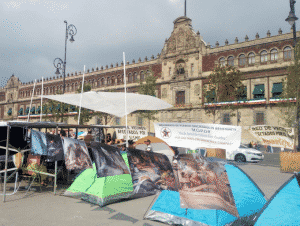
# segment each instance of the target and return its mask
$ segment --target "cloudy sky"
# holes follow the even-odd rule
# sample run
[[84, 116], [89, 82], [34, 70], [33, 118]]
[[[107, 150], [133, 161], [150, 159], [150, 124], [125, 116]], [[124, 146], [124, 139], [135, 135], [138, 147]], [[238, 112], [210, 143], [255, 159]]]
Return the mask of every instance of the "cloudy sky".
[[[184, 0], [78, 0], [74, 1], [60, 0], [1, 0], [0, 7], [0, 86], [6, 85], [6, 81], [13, 73], [23, 82], [27, 82], [44, 77], [53, 77], [55, 72], [53, 64], [54, 59], [58, 57], [64, 60], [65, 30], [65, 20], [77, 28], [77, 33], [74, 37], [75, 42], [67, 44], [67, 68], [66, 73], [83, 70], [84, 65], [89, 69], [122, 62], [124, 51], [126, 55], [126, 61], [138, 60], [139, 56], [143, 61], [145, 56], [150, 57], [161, 52], [165, 39], [169, 37], [173, 29], [173, 22], [176, 18], [184, 15]], [[290, 32], [290, 25], [285, 21], [290, 10], [289, 0], [216, 0], [212, 1], [202, 0], [187, 0], [187, 16], [192, 19], [192, 24], [195, 31], [199, 31], [205, 42], [214, 46], [217, 40], [222, 46], [227, 38], [230, 44], [234, 42], [235, 36], [242, 42], [247, 34], [251, 41], [258, 31], [260, 37], [265, 37], [268, 30], [274, 35], [278, 34], [279, 27], [285, 33]], [[299, 2], [295, 4], [296, 16], [300, 17], [300, 6]], [[297, 31], [300, 27], [300, 22], [297, 22]]]

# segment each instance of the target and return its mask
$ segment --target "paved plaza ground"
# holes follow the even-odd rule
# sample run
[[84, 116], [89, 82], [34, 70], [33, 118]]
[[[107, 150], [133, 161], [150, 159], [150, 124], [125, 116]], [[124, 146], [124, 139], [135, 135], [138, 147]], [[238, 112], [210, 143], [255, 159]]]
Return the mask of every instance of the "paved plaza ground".
[[[14, 195], [7, 197], [7, 202], [3, 203], [1, 196], [0, 209], [0, 226], [22, 226], [43, 225], [48, 226], [53, 225], [72, 226], [87, 225], [91, 226], [98, 225], [116, 225], [125, 226], [129, 225], [138, 226], [154, 226], [167, 225], [157, 222], [143, 220], [144, 215], [155, 196], [132, 200], [119, 203], [115, 203], [101, 208], [96, 205], [92, 205], [86, 202], [79, 200], [58, 195], [63, 191], [59, 189], [57, 195], [54, 195], [50, 187], [42, 192], [38, 192], [30, 191], [25, 198], [25, 193], [21, 191]], [[265, 194], [268, 200], [278, 188], [293, 175], [289, 173], [281, 173], [278, 167], [262, 165], [262, 162], [258, 164], [254, 163], [239, 164], [239, 167], [245, 171], [258, 185]]]

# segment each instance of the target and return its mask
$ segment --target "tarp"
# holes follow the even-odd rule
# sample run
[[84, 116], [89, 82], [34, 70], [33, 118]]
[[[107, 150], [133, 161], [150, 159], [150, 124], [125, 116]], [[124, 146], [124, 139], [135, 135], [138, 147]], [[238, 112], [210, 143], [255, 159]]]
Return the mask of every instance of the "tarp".
[[[213, 164], [214, 168], [210, 173], [206, 170], [201, 170], [201, 164], [196, 164], [199, 168], [195, 175], [195, 171], [188, 165], [186, 161], [181, 162], [180, 157], [176, 165], [182, 165], [186, 167], [181, 173], [185, 180], [187, 181], [179, 180], [181, 185], [179, 191], [162, 191], [155, 202], [150, 206], [150, 210], [146, 213], [145, 218], [170, 224], [193, 225], [199, 225], [222, 226], [230, 223], [236, 220], [237, 216], [242, 217], [249, 216], [261, 210], [266, 202], [266, 199], [263, 193], [251, 179], [236, 165], [223, 161], [216, 161], [208, 158], [204, 161], [208, 161], [203, 165], [209, 165], [213, 162], [218, 162], [218, 164]], [[237, 213], [232, 209], [225, 207], [220, 201], [216, 202], [210, 203], [211, 199], [202, 199], [200, 196], [194, 195], [197, 189], [192, 190], [193, 188], [198, 186], [202, 191], [206, 189], [206, 190], [209, 195], [211, 189], [217, 191], [226, 201], [228, 196], [229, 203], [234, 202]], [[183, 182], [186, 183], [186, 187], [191, 191], [190, 196], [182, 195]], [[182, 199], [184, 199], [187, 197], [192, 206], [182, 206]], [[215, 188], [207, 186], [202, 185], [211, 185], [215, 183]], [[224, 173], [226, 173], [228, 178], [224, 180]], [[180, 208], [182, 207], [194, 207], [192, 208]], [[200, 156], [191, 154], [195, 157]], [[216, 172], [213, 176], [212, 172]], [[230, 188], [232, 194], [230, 195]]]
[[90, 91], [79, 94], [74, 94], [52, 95], [43, 95], [44, 98], [50, 99], [76, 106], [80, 105], [79, 101], [81, 94], [82, 96], [81, 107], [92, 110], [107, 113], [118, 117], [122, 117], [135, 111], [140, 110], [158, 110], [167, 109], [173, 106], [164, 101], [158, 98], [151, 96], [132, 93], [126, 93], [127, 105], [127, 112], [125, 112], [125, 93], [121, 92], [100, 92]]
[[86, 145], [84, 141], [74, 139], [65, 137], [64, 139], [63, 146], [65, 161], [66, 168], [69, 170], [77, 170], [77, 171], [86, 169], [92, 167], [92, 162]]
[[52, 162], [56, 161], [60, 161], [64, 159], [64, 153], [62, 140], [60, 136], [61, 135], [56, 135], [47, 133], [46, 135], [47, 145], [47, 157], [46, 161]]
[[132, 196], [129, 198], [136, 198], [143, 197], [155, 194], [160, 190], [168, 189], [169, 190], [177, 190], [173, 170], [170, 162], [167, 156], [162, 154], [152, 152], [136, 150], [132, 150], [128, 149], [128, 157], [133, 184], [134, 191]]
[[[130, 174], [125, 174], [98, 178], [96, 168], [94, 163], [94, 169], [87, 169], [80, 174], [66, 191], [64, 195], [69, 197], [80, 198], [86, 201], [102, 206], [106, 205], [110, 203], [118, 201], [124, 198], [128, 198], [133, 191], [132, 179]], [[128, 161], [126, 152], [122, 156], [128, 167]]]
[[47, 143], [46, 134], [42, 132], [34, 130], [32, 130], [31, 133], [31, 153], [39, 155], [47, 155]]
[[121, 151], [116, 147], [115, 147], [97, 142], [91, 142], [91, 146], [94, 159], [96, 164], [97, 172], [97, 177], [103, 177], [119, 175], [126, 174], [130, 174], [129, 169], [121, 155], [119, 151]]
[[173, 159], [174, 154], [175, 156], [175, 151], [165, 142], [159, 138], [151, 136], [146, 136], [136, 141], [135, 144], [136, 149], [142, 150], [146, 150], [147, 148], [147, 144], [146, 146], [145, 141], [150, 140], [150, 145], [153, 152], [163, 154], [167, 156], [172, 163]]
[[241, 126], [232, 126], [216, 124], [186, 123], [154, 123], [155, 131], [155, 136], [165, 141], [168, 145], [178, 147], [190, 148], [194, 150], [199, 147], [213, 148], [230, 149], [236, 149], [240, 146], [241, 140]]
[[254, 226], [270, 226], [268, 225], [276, 226], [280, 226], [287, 225], [285, 226], [300, 225], [300, 204], [299, 206], [300, 200], [300, 176], [298, 172], [297, 174], [293, 175], [290, 179], [279, 188], [265, 205], [261, 211], [255, 216], [255, 222]]

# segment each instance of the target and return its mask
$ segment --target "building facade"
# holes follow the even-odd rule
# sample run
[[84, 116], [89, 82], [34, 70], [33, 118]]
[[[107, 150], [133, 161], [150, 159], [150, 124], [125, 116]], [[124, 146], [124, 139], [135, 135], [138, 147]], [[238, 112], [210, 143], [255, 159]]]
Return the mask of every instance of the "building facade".
[[[234, 44], [229, 44], [226, 39], [224, 47], [217, 42], [214, 47], [206, 43], [200, 35], [199, 31], [195, 32], [192, 27], [192, 20], [187, 17], [179, 17], [174, 22], [174, 28], [169, 38], [165, 40], [161, 53], [148, 59], [126, 62], [127, 92], [137, 92], [140, 80], [144, 81], [146, 76], [153, 72], [157, 79], [157, 97], [173, 105], [173, 108], [158, 112], [157, 117], [159, 122], [184, 122], [213, 123], [213, 117], [204, 113], [203, 106], [205, 99], [203, 87], [209, 83], [207, 79], [216, 65], [231, 65], [237, 67], [244, 75], [243, 83], [247, 90], [246, 100], [236, 116], [231, 118], [229, 112], [221, 110], [217, 112], [216, 123], [242, 126], [245, 132], [249, 126], [263, 124], [278, 126], [285, 126], [284, 121], [280, 116], [280, 110], [277, 106], [277, 97], [282, 91], [282, 80], [287, 74], [287, 69], [293, 58], [293, 32], [283, 34], [280, 28], [277, 34], [272, 36], [268, 31], [265, 38], [260, 38], [258, 33], [253, 41], [246, 36], [242, 43], [236, 38]], [[38, 79], [35, 88], [31, 109], [29, 109], [34, 83], [23, 83], [13, 74], [5, 86], [0, 91], [0, 120], [27, 120], [28, 111], [31, 110], [30, 121], [37, 121], [41, 119], [37, 113], [42, 101], [38, 96], [42, 94], [42, 81]], [[123, 70], [123, 61], [120, 65], [116, 64], [104, 67], [88, 69], [85, 75], [85, 82], [90, 83], [93, 91], [106, 91], [110, 90], [119, 91], [124, 91]], [[44, 95], [50, 95], [63, 90], [63, 77], [48, 77], [44, 81]], [[73, 93], [81, 86], [82, 78], [82, 72], [76, 72], [66, 75], [66, 93]], [[148, 123], [145, 119], [139, 118], [132, 113], [129, 117], [129, 125], [140, 125], [148, 127]], [[112, 117], [108, 123], [112, 125], [125, 124], [122, 119]], [[67, 123], [76, 123], [73, 118], [75, 113], [71, 113]], [[100, 121], [95, 118], [89, 122], [94, 124]], [[153, 123], [150, 123], [150, 131], [154, 132]], [[299, 38], [300, 32], [296, 32]]]

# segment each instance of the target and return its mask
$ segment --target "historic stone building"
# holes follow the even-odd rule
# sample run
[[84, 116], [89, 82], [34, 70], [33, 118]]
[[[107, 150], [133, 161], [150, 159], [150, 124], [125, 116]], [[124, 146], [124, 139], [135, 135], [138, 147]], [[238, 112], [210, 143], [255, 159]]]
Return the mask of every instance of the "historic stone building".
[[[199, 32], [195, 32], [192, 27], [192, 20], [186, 17], [179, 17], [174, 22], [174, 28], [170, 37], [166, 39], [160, 54], [149, 59], [127, 62], [126, 66], [127, 86], [129, 92], [136, 92], [139, 85], [139, 80], [143, 80], [152, 71], [157, 78], [157, 97], [163, 99], [175, 107], [158, 113], [158, 122], [191, 122], [212, 123], [214, 118], [205, 114], [202, 103], [206, 100], [203, 94], [203, 88], [207, 83], [207, 77], [212, 71], [215, 66], [219, 64], [223, 65], [227, 64], [237, 67], [245, 76], [243, 83], [247, 89], [246, 101], [239, 111], [239, 118], [230, 116], [227, 112], [219, 111], [215, 123], [244, 126], [245, 130], [248, 126], [260, 124], [277, 125], [284, 126], [284, 121], [280, 119], [280, 111], [276, 105], [276, 96], [282, 92], [281, 80], [286, 76], [288, 67], [293, 59], [293, 39], [292, 32], [283, 34], [280, 28], [277, 34], [272, 36], [268, 30], [266, 37], [260, 38], [257, 33], [254, 40], [249, 40], [248, 35], [242, 43], [236, 38], [234, 44], [229, 44], [226, 39], [224, 46], [220, 46], [217, 41], [214, 47], [204, 42]], [[33, 86], [33, 82], [27, 83], [22, 83], [13, 74], [5, 87], [0, 90], [0, 120], [27, 120]], [[123, 74], [123, 63], [88, 70], [85, 76], [85, 82], [92, 84], [92, 90], [97, 91], [113, 90], [124, 91]], [[62, 89], [62, 76], [58, 77], [49, 77], [44, 80], [44, 95], [53, 94]], [[74, 72], [66, 76], [66, 93], [74, 93], [76, 89], [80, 87], [82, 76], [82, 72]], [[29, 120], [34, 121], [39, 120], [39, 115], [40, 99], [36, 96], [41, 94], [41, 79], [37, 78], [37, 82], [31, 110], [32, 114]], [[142, 125], [148, 127], [148, 122], [131, 114], [129, 118], [129, 125]], [[108, 124], [123, 124], [124, 119], [112, 118]], [[71, 113], [67, 123], [76, 123], [72, 116], [77, 113]], [[98, 122], [96, 118], [89, 123], [94, 124]], [[151, 123], [151, 132], [154, 132], [153, 124]]]

